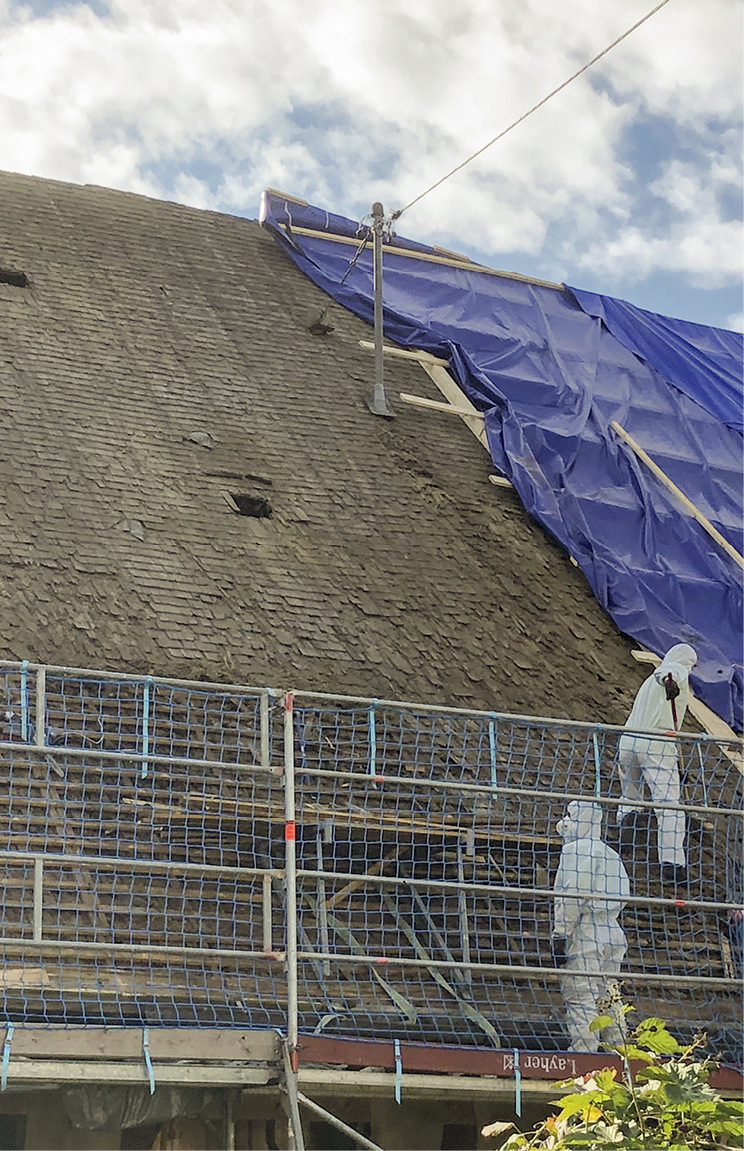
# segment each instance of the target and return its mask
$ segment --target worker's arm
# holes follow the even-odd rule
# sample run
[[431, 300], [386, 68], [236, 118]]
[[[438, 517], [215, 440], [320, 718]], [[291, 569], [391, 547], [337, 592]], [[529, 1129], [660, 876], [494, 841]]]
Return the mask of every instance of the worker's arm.
[[660, 664], [652, 674], [656, 680], [665, 690], [667, 700], [675, 699], [680, 694], [680, 690], [688, 683], [689, 675], [689, 669], [683, 665], [675, 662]]
[[559, 894], [565, 892], [578, 892], [582, 886], [582, 869], [579, 865], [579, 856], [576, 842], [564, 845], [554, 883], [555, 892], [552, 936], [566, 939], [571, 936], [581, 917], [582, 901]]

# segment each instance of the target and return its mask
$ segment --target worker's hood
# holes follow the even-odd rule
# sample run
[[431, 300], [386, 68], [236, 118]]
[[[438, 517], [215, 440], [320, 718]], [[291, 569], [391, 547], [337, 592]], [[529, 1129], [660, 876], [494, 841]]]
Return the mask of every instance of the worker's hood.
[[681, 643], [673, 646], [665, 655], [662, 662], [659, 666], [658, 670], [663, 671], [667, 665], [671, 665], [675, 664], [682, 665], [688, 672], [696, 666], [698, 658], [696, 650], [690, 645], [685, 643]]
[[602, 807], [595, 803], [580, 801], [572, 801], [567, 808], [566, 815], [557, 824], [557, 831], [566, 843], [576, 839], [589, 838], [601, 839], [602, 821]]

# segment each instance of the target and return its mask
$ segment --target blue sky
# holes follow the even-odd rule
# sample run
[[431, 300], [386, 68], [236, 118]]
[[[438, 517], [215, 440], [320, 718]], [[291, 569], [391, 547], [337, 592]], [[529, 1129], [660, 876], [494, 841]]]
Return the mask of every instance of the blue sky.
[[[262, 189], [270, 185], [357, 220], [379, 199], [389, 209], [402, 207], [508, 125], [650, 10], [649, 0], [368, 0], [147, 0], [0, 1], [0, 168], [56, 179], [99, 184], [255, 219]], [[742, 328], [742, 6], [737, 0], [672, 0], [587, 73], [497, 144], [405, 213], [397, 226], [403, 236], [457, 250], [488, 265], [620, 296], [652, 310], [719, 326]]]

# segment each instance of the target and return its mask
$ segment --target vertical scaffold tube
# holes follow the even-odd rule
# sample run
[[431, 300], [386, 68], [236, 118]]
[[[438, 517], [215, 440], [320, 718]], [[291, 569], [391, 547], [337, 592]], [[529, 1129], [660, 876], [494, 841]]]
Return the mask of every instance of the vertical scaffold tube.
[[36, 676], [35, 734], [35, 743], [37, 747], [44, 747], [46, 743], [46, 669], [42, 667], [37, 669]]
[[20, 688], [20, 701], [21, 717], [20, 721], [21, 735], [22, 742], [28, 742], [29, 736], [29, 714], [28, 691], [28, 676], [29, 660], [24, 660], [21, 665]]
[[602, 788], [601, 758], [598, 740], [596, 732], [592, 732], [592, 736], [595, 770], [595, 795], [597, 798], [601, 797]]
[[268, 769], [270, 766], [270, 719], [269, 688], [261, 692], [260, 703], [260, 763], [262, 767]]
[[150, 750], [150, 721], [151, 699], [151, 685], [155, 684], [152, 676], [147, 676], [143, 686], [143, 707], [142, 730], [142, 752], [143, 758], [141, 766], [141, 778], [147, 778], [149, 767], [148, 757]]
[[34, 941], [41, 941], [43, 929], [43, 859], [37, 856], [34, 860], [33, 914], [33, 937]]
[[293, 693], [287, 692], [284, 698], [284, 766], [285, 818], [285, 871], [286, 927], [287, 999], [287, 1042], [294, 1069], [298, 1042], [298, 1000], [296, 848], [295, 781], [293, 709]]
[[493, 787], [498, 787], [497, 760], [497, 746], [496, 723], [495, 719], [491, 719], [488, 724], [489, 746], [491, 770], [491, 783]]

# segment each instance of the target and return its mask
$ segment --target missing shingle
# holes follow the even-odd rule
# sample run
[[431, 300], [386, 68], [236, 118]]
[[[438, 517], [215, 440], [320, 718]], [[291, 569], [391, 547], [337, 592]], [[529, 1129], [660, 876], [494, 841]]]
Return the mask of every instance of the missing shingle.
[[273, 510], [270, 503], [265, 497], [244, 493], [234, 493], [230, 493], [232, 502], [238, 514], [249, 517], [258, 518], [267, 518], [271, 517]]
[[29, 282], [28, 278], [24, 272], [13, 269], [4, 268], [0, 268], [0, 282], [12, 286], [20, 288], [25, 288], [29, 287]]
[[131, 534], [141, 541], [144, 541], [145, 535], [145, 531], [143, 523], [136, 519], [131, 519], [125, 518], [114, 524], [114, 528]]
[[207, 476], [217, 478], [241, 480], [245, 480], [270, 487], [274, 485], [271, 479], [249, 473], [236, 472], [222, 469], [217, 469], [203, 472]]
[[189, 441], [194, 443], [209, 450], [211, 450], [213, 446], [213, 437], [207, 431], [195, 430], [187, 436], [183, 437], [185, 441]]

